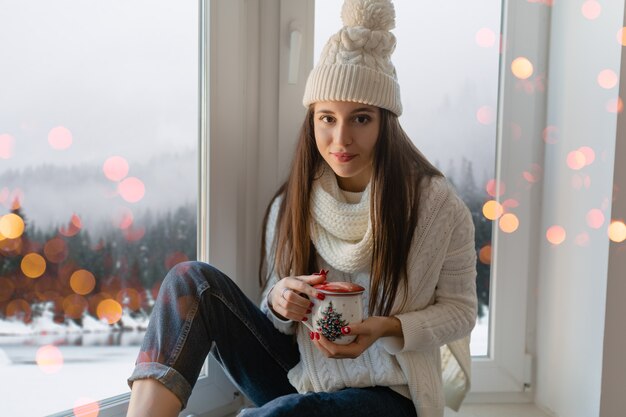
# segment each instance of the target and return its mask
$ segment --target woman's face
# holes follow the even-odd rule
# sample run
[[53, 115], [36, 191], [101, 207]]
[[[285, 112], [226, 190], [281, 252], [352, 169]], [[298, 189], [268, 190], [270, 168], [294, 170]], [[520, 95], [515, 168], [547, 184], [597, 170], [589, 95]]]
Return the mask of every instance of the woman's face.
[[317, 148], [321, 155], [336, 174], [340, 188], [347, 191], [359, 192], [365, 189], [371, 178], [374, 149], [378, 138], [380, 127], [380, 108], [359, 103], [332, 101], [314, 103], [314, 132]]

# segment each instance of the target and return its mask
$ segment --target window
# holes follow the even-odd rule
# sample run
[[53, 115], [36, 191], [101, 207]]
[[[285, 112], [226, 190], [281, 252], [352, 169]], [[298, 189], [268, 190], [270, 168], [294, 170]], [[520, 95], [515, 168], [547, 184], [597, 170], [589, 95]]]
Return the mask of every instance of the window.
[[0, 8], [0, 51], [3, 63], [0, 69], [0, 238], [0, 364], [3, 381], [3, 414], [14, 416], [47, 415], [85, 403], [91, 403], [129, 391], [124, 379], [130, 374], [160, 281], [173, 264], [196, 257], [198, 185], [198, 6], [197, 2], [153, 1], [55, 1], [3, 2]]

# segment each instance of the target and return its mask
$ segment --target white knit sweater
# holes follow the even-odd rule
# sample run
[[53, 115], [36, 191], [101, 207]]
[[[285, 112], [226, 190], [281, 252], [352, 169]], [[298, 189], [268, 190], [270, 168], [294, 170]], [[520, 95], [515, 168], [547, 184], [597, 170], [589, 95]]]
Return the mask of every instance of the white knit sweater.
[[[474, 226], [469, 211], [445, 179], [437, 177], [432, 179], [422, 193], [417, 229], [414, 235], [408, 263], [409, 287], [407, 303], [400, 310], [401, 296], [391, 312], [402, 324], [403, 338], [392, 337], [380, 339], [358, 358], [338, 360], [325, 358], [311, 343], [306, 327], [291, 321], [282, 321], [271, 312], [264, 296], [261, 307], [279, 330], [289, 334], [297, 333], [301, 361], [288, 374], [289, 380], [299, 392], [316, 391], [334, 391], [345, 387], [388, 386], [413, 400], [419, 417], [442, 417], [444, 405], [457, 409], [469, 387], [470, 373], [469, 335], [476, 319], [476, 308]], [[369, 290], [369, 274], [367, 269], [357, 268], [348, 272], [340, 270], [318, 255], [318, 266], [329, 269], [328, 280], [356, 282]], [[266, 247], [272, 248], [280, 199], [276, 199], [271, 209], [266, 232]], [[328, 192], [339, 200], [338, 208], [349, 207], [336, 186], [325, 184]], [[364, 243], [358, 239], [347, 240], [345, 250], [362, 247]], [[268, 282], [265, 294], [279, 278], [274, 273]], [[267, 259], [268, 265], [273, 265], [273, 250], [269, 249]], [[365, 227], [361, 236], [365, 239], [369, 228]], [[365, 317], [367, 316], [367, 298], [364, 299]], [[370, 197], [367, 189], [363, 196], [364, 200]], [[321, 245], [321, 240], [314, 237], [314, 241]], [[368, 207], [369, 201], [360, 201]]]

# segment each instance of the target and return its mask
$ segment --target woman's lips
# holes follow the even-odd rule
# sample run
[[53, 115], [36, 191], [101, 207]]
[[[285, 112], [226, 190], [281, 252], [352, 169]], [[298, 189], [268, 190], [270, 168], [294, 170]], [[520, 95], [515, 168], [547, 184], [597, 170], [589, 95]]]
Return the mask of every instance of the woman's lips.
[[357, 156], [358, 155], [353, 154], [343, 153], [332, 153], [333, 156], [340, 162], [348, 162]]

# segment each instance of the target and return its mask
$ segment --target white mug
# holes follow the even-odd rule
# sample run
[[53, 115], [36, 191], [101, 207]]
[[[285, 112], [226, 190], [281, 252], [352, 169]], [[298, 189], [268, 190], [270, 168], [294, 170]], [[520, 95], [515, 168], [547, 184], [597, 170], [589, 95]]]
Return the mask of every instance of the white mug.
[[324, 300], [314, 299], [312, 301], [314, 305], [307, 321], [302, 322], [310, 331], [319, 333], [331, 341], [335, 343], [344, 345], [352, 342], [356, 337], [355, 335], [343, 334], [342, 329], [350, 324], [363, 322], [363, 304], [362, 295], [364, 291], [363, 287], [353, 283], [347, 282], [326, 282], [313, 286], [317, 291], [325, 295]]

